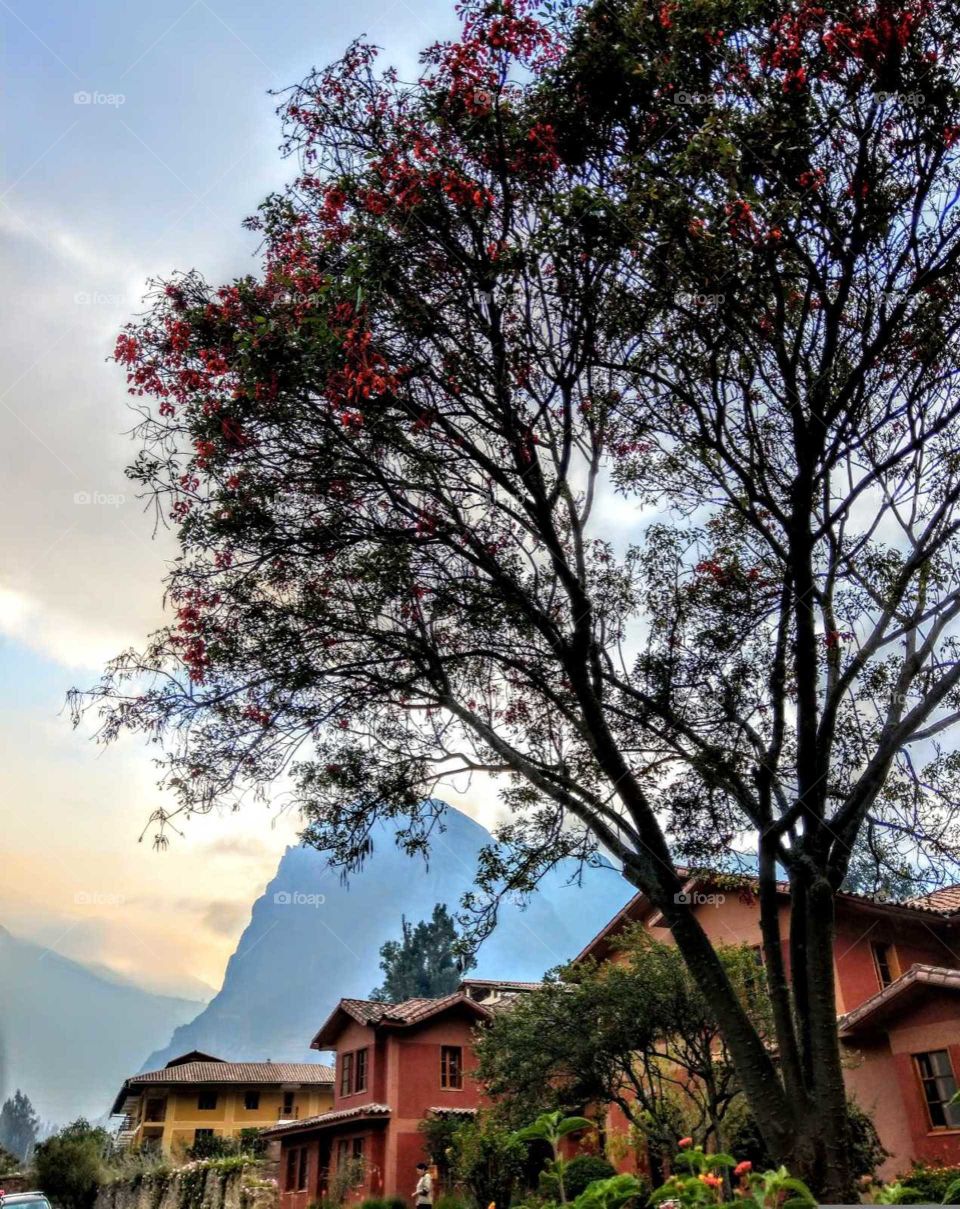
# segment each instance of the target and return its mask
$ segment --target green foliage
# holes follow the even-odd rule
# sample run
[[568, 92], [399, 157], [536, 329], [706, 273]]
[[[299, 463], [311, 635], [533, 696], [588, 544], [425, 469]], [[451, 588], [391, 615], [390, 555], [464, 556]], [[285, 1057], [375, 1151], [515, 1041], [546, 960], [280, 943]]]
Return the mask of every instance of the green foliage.
[[[858, 1179], [872, 1177], [889, 1153], [883, 1146], [872, 1120], [857, 1102], [851, 1098], [848, 1102], [848, 1149], [852, 1175]], [[751, 1162], [757, 1169], [770, 1166], [772, 1161], [755, 1120], [742, 1097], [738, 1097], [728, 1115], [729, 1126], [726, 1132], [725, 1142], [730, 1151]]]
[[329, 1183], [328, 1195], [331, 1203], [336, 1206], [341, 1206], [348, 1200], [351, 1195], [364, 1181], [366, 1177], [366, 1164], [364, 1158], [351, 1156], [336, 1166], [332, 1173]]
[[99, 1187], [109, 1179], [108, 1161], [112, 1152], [112, 1138], [105, 1129], [92, 1126], [82, 1118], [59, 1130], [56, 1134], [37, 1145], [33, 1155], [33, 1165], [38, 1184], [51, 1199], [64, 1209], [91, 1209]]
[[[387, 1209], [409, 1209], [409, 1205], [405, 1198], [399, 1196], [387, 1197], [385, 1201]], [[446, 1198], [441, 1197], [436, 1206]], [[450, 1206], [449, 1209], [459, 1209], [455, 1206]]]
[[806, 1184], [790, 1175], [784, 1167], [756, 1173], [748, 1160], [737, 1161], [732, 1155], [721, 1153], [706, 1154], [700, 1147], [691, 1147], [674, 1157], [675, 1173], [651, 1195], [651, 1203], [656, 1206], [670, 1201], [685, 1209], [696, 1209], [701, 1206], [721, 1205], [729, 1201], [728, 1190], [731, 1180], [737, 1182], [735, 1204], [743, 1209], [806, 1209], [818, 1204]]
[[387, 1202], [382, 1198], [365, 1198], [360, 1205], [360, 1209], [387, 1209]]
[[380, 967], [384, 974], [384, 983], [371, 992], [370, 998], [377, 1001], [397, 1003], [413, 997], [437, 998], [456, 991], [463, 972], [476, 963], [470, 958], [457, 961], [456, 950], [458, 937], [453, 920], [444, 904], [437, 903], [429, 921], [421, 921], [414, 927], [403, 917], [401, 921], [402, 940], [389, 940], [380, 949]]
[[449, 1172], [454, 1135], [462, 1123], [450, 1115], [439, 1114], [426, 1117], [419, 1122], [418, 1129], [424, 1136], [424, 1145], [430, 1159], [442, 1177]]
[[949, 1165], [945, 1166], [932, 1165], [916, 1161], [909, 1172], [898, 1175], [897, 1182], [918, 1194], [919, 1201], [926, 1203], [955, 1204], [960, 1203], [960, 1166]]
[[[606, 1179], [616, 1174], [613, 1165], [601, 1155], [582, 1154], [574, 1157], [566, 1163], [563, 1174], [564, 1187], [567, 1198], [577, 1198], [593, 1181]], [[547, 1199], [556, 1199], [559, 1194], [559, 1183], [555, 1172], [551, 1169], [546, 1169], [541, 1173], [539, 1182], [540, 1190]]]
[[18, 1088], [13, 1097], [7, 1099], [0, 1109], [0, 1146], [22, 1161], [30, 1158], [37, 1140], [39, 1129], [39, 1119], [28, 1097]]
[[[434, 1203], [434, 1209], [469, 1209], [469, 1208], [464, 1198], [453, 1193], [445, 1193], [438, 1198]], [[393, 1206], [390, 1209], [408, 1209], [405, 1201], [401, 1205]]]
[[237, 1157], [259, 1159], [266, 1153], [266, 1143], [259, 1128], [245, 1128], [235, 1137], [215, 1134], [197, 1138], [192, 1146], [185, 1151], [186, 1157], [192, 1160], [217, 1159]]
[[[675, 1151], [678, 1139], [688, 1133], [705, 1143], [715, 1123], [722, 1125], [739, 1089], [711, 1002], [699, 992], [677, 948], [655, 940], [638, 928], [624, 933], [618, 963], [585, 963], [555, 971], [540, 989], [524, 996], [480, 1032], [477, 1044], [479, 1076], [498, 1102], [498, 1111], [508, 1122], [527, 1118], [547, 1107], [566, 1110], [590, 1101], [615, 1101], [641, 1130], [652, 1155], [666, 1158]], [[733, 987], [764, 1037], [773, 1032], [764, 972], [748, 946], [724, 946], [718, 951]], [[681, 1093], [666, 1073], [671, 1066], [687, 1073], [688, 1093]]]
[[454, 1134], [452, 1149], [452, 1168], [455, 1179], [467, 1190], [480, 1208], [494, 1202], [498, 1209], [509, 1209], [514, 1191], [523, 1168], [526, 1149], [516, 1136], [498, 1126], [484, 1114], [478, 1114], [477, 1119], [459, 1127]]
[[872, 1198], [873, 1203], [898, 1205], [903, 1204], [919, 1204], [923, 1199], [920, 1193], [915, 1189], [897, 1180], [880, 1187]]
[[0, 1175], [9, 1174], [19, 1170], [21, 1161], [10, 1151], [0, 1144]]
[[544, 1141], [551, 1147], [552, 1159], [547, 1166], [547, 1177], [555, 1181], [561, 1204], [566, 1204], [568, 1197], [565, 1176], [567, 1161], [562, 1158], [559, 1149], [559, 1145], [562, 1138], [572, 1133], [595, 1128], [595, 1124], [586, 1118], [579, 1116], [565, 1117], [561, 1111], [544, 1112], [530, 1125], [516, 1132], [514, 1136], [520, 1142]]
[[574, 1209], [619, 1209], [630, 1202], [634, 1207], [644, 1204], [648, 1192], [642, 1181], [632, 1174], [620, 1174], [591, 1182], [574, 1201]]

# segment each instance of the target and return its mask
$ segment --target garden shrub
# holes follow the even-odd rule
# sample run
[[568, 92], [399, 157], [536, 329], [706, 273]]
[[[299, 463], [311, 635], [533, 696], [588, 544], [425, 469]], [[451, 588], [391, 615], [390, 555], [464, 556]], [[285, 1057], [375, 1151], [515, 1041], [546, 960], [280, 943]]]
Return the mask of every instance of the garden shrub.
[[[960, 1166], [940, 1166], [928, 1165], [922, 1162], [914, 1162], [911, 1170], [898, 1176], [897, 1181], [906, 1187], [919, 1193], [918, 1199], [923, 1202], [941, 1203], [951, 1185], [960, 1179]], [[947, 1203], [960, 1205], [960, 1197], [953, 1195]]]
[[367, 1198], [361, 1202], [360, 1209], [387, 1209], [386, 1202], [383, 1198]]
[[454, 1134], [452, 1147], [453, 1173], [457, 1181], [467, 1189], [479, 1207], [495, 1203], [498, 1209], [509, 1209], [514, 1191], [523, 1168], [525, 1148], [510, 1132], [500, 1128], [479, 1114], [476, 1120], [460, 1126]]
[[[467, 1203], [463, 1197], [454, 1193], [443, 1193], [434, 1203], [433, 1209], [468, 1209]], [[402, 1209], [408, 1209], [405, 1203], [401, 1202]], [[401, 1206], [397, 1206], [396, 1209], [401, 1209]], [[390, 1209], [395, 1209], [391, 1205]]]
[[[873, 1177], [881, 1163], [889, 1156], [889, 1152], [884, 1148], [871, 1118], [855, 1100], [849, 1099], [848, 1103], [849, 1149], [852, 1173], [855, 1178]], [[742, 1099], [728, 1110], [725, 1142], [728, 1150], [740, 1159], [750, 1161], [757, 1170], [775, 1166], [764, 1144], [755, 1120]]]
[[[567, 1199], [573, 1201], [593, 1181], [606, 1179], [616, 1174], [615, 1167], [601, 1155], [587, 1154], [580, 1154], [568, 1161], [564, 1167], [564, 1186]], [[550, 1200], [557, 1200], [559, 1196], [559, 1183], [555, 1171], [548, 1168], [540, 1173], [539, 1187], [542, 1194]]]

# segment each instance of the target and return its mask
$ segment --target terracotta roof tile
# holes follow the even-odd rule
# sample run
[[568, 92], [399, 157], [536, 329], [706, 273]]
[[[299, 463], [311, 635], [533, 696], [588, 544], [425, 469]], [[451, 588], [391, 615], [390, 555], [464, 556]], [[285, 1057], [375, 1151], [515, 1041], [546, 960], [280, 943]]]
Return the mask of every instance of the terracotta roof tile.
[[278, 1062], [238, 1063], [215, 1060], [184, 1063], [132, 1076], [126, 1080], [125, 1086], [130, 1087], [147, 1084], [212, 1084], [217, 1083], [240, 1084], [273, 1084], [290, 1083], [333, 1084], [335, 1071], [328, 1065], [317, 1063], [286, 1063]]
[[960, 970], [923, 964], [914, 964], [906, 972], [852, 1010], [838, 1018], [838, 1028], [841, 1036], [849, 1035], [883, 1017], [894, 1002], [922, 987], [939, 987], [960, 992]]
[[903, 905], [920, 909], [932, 910], [941, 913], [950, 914], [960, 911], [960, 885], [952, 885], [938, 890], [926, 895], [916, 897], [905, 901]]
[[368, 1104], [345, 1109], [334, 1110], [289, 1122], [284, 1122], [262, 1131], [263, 1136], [278, 1136], [303, 1130], [328, 1127], [342, 1121], [360, 1117], [380, 1117], [389, 1116], [391, 1111], [389, 1106], [380, 1104]]

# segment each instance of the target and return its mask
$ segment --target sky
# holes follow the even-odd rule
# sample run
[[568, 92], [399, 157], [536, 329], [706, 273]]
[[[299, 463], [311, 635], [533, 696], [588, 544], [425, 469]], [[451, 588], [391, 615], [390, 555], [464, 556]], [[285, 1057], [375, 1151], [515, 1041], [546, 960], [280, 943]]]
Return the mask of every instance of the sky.
[[[108, 359], [119, 326], [139, 309], [147, 279], [194, 267], [218, 282], [256, 267], [255, 238], [240, 227], [266, 193], [285, 184], [294, 167], [280, 157], [276, 99], [269, 95], [336, 57], [354, 36], [367, 34], [403, 72], [413, 73], [419, 47], [455, 32], [452, 4], [439, 0], [290, 0], [280, 5], [254, 0], [53, 0], [0, 0], [0, 51], [5, 88], [0, 145], [0, 249], [5, 301], [0, 340], [0, 756], [0, 924], [19, 935], [162, 992], [205, 998], [216, 987], [253, 903], [297, 830], [297, 819], [267, 806], [195, 820], [164, 855], [138, 840], [150, 811], [162, 803], [149, 750], [130, 739], [103, 750], [71, 727], [63, 707], [67, 688], [93, 684], [106, 659], [142, 639], [160, 622], [163, 570], [174, 551], [168, 535], [157, 534], [122, 472], [134, 449], [123, 375]], [[452, 797], [488, 823], [491, 795], [471, 789]]]

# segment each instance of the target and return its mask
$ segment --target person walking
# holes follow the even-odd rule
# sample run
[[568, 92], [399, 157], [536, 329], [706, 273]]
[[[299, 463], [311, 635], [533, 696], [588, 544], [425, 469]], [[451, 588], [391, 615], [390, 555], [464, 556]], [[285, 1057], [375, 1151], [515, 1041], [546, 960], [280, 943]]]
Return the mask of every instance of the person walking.
[[433, 1201], [433, 1187], [432, 1178], [426, 1163], [422, 1162], [417, 1164], [418, 1180], [414, 1194], [414, 1202], [417, 1209], [432, 1209]]

